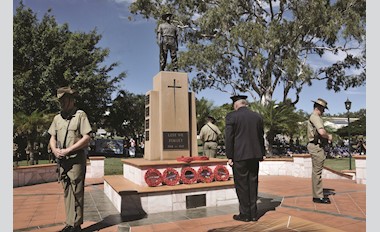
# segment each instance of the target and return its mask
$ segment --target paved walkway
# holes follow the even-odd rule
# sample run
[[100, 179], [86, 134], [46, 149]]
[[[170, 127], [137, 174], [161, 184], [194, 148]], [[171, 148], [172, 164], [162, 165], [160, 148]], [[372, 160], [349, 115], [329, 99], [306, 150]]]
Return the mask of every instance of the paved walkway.
[[[139, 217], [121, 217], [110, 201], [103, 192], [103, 179], [86, 179], [85, 196], [85, 221], [82, 227], [83, 231], [120, 232], [128, 231], [133, 232], [154, 232], [158, 231], [171, 232], [191, 231], [195, 232], [260, 231], [340, 231], [357, 232], [366, 231], [366, 185], [358, 184], [350, 180], [334, 180], [324, 179], [325, 194], [329, 194], [332, 204], [316, 204], [312, 202], [311, 189], [311, 180], [307, 178], [300, 178], [285, 176], [259, 176], [259, 198], [258, 206], [260, 218], [257, 222], [239, 222], [232, 219], [233, 214], [238, 214], [238, 205], [223, 206], [208, 208], [203, 207], [170, 213], [149, 214], [143, 218]], [[60, 183], [49, 183], [13, 188], [13, 231], [58, 231], [63, 228], [65, 219], [63, 200], [63, 193]]]

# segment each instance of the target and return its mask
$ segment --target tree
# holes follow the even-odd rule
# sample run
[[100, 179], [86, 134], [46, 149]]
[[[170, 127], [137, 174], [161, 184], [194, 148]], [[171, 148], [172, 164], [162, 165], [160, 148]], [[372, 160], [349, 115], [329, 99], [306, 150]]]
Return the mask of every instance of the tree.
[[213, 107], [213, 102], [202, 97], [200, 100], [196, 99], [196, 108], [197, 126], [197, 133], [199, 134], [200, 131], [202, 127], [206, 122], [207, 118], [207, 116], [211, 114], [212, 109], [216, 107], [214, 105]]
[[13, 19], [13, 62], [14, 66], [13, 73], [14, 78], [13, 85], [13, 111], [29, 115], [36, 110], [48, 113], [58, 112], [59, 106], [55, 100], [56, 90], [60, 87], [68, 85], [79, 91], [78, 107], [84, 110], [88, 115], [90, 122], [94, 125], [99, 122], [106, 109], [107, 105], [111, 100], [111, 95], [117, 88], [117, 84], [127, 76], [124, 72], [112, 78], [109, 74], [119, 63], [104, 64], [106, 58], [109, 54], [109, 49], [104, 49], [97, 46], [102, 37], [94, 29], [88, 33], [82, 32], [70, 32], [68, 24], [58, 25], [55, 19], [51, 14], [52, 10], [48, 10], [39, 22], [37, 16], [30, 8], [26, 8], [21, 0]]
[[352, 136], [356, 136], [361, 135], [365, 136], [366, 134], [366, 116], [364, 116], [353, 122], [350, 122], [350, 125], [348, 126], [343, 127], [337, 130], [336, 133], [337, 134], [341, 137], [348, 137], [348, 133], [349, 134]]
[[[291, 103], [295, 106], [299, 99], [299, 95], [304, 85], [312, 85], [313, 81], [318, 81], [322, 80], [326, 82], [326, 88], [336, 92], [345, 89], [365, 84], [365, 28], [366, 6], [365, 0], [339, 0], [335, 1], [317, 0], [267, 0], [263, 1], [255, 0], [242, 1], [238, 0], [204, 0], [186, 1], [136, 0], [130, 6], [131, 12], [148, 18], [152, 17], [158, 20], [163, 10], [170, 9], [176, 17], [172, 20], [182, 29], [181, 41], [187, 49], [179, 53], [179, 68], [187, 72], [192, 72], [196, 74], [192, 81], [192, 87], [195, 92], [208, 88], [212, 88], [225, 92], [247, 92], [256, 100], [256, 94], [261, 104], [269, 104], [276, 89], [282, 88], [283, 96], [282, 101], [293, 99]], [[336, 60], [332, 62], [326, 62], [325, 56], [336, 56]], [[316, 62], [323, 63], [317, 66], [311, 64]]]
[[[18, 112], [14, 114], [13, 123], [13, 130], [17, 137], [24, 138], [26, 139], [26, 144], [30, 149], [31, 153], [30, 154], [30, 158], [31, 164], [34, 164], [33, 159], [33, 154], [35, 153], [34, 148], [35, 150], [35, 144], [41, 142], [47, 142], [41, 140], [45, 140], [43, 134], [47, 131], [53, 119], [54, 114], [47, 114], [44, 112], [35, 110], [30, 114], [26, 114], [22, 112]], [[21, 147], [25, 148], [24, 146], [20, 146]]]
[[117, 95], [117, 97], [113, 100], [112, 104], [109, 109], [110, 113], [106, 118], [105, 121], [106, 126], [113, 131], [115, 131], [118, 135], [135, 137], [137, 135], [143, 135], [145, 128], [145, 95], [138, 95], [128, 92], [124, 90], [120, 90]]
[[264, 128], [266, 143], [266, 147], [268, 156], [272, 155], [272, 147], [274, 143], [274, 139], [277, 134], [288, 135], [291, 139], [295, 135], [299, 135], [299, 132], [305, 128], [302, 122], [306, 121], [306, 118], [302, 111], [300, 112], [295, 112], [295, 107], [291, 107], [285, 103], [280, 103], [278, 104], [274, 101], [270, 101], [267, 105], [263, 105], [258, 102], [251, 104], [251, 108], [262, 115], [264, 123]]

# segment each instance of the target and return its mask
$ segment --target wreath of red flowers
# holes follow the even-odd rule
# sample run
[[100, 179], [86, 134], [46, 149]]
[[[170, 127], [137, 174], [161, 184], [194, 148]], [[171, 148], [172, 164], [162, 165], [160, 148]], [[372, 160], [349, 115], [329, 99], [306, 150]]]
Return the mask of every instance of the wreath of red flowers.
[[177, 184], [178, 183], [180, 179], [180, 175], [179, 175], [178, 171], [173, 168], [170, 168], [170, 167], [166, 169], [165, 170], [163, 173], [163, 183], [164, 183], [169, 186], [173, 186]]
[[187, 184], [192, 184], [197, 182], [198, 178], [197, 172], [192, 168], [190, 167], [183, 167], [181, 171], [181, 179], [182, 183]]
[[205, 183], [209, 183], [213, 181], [214, 179], [214, 172], [213, 174], [212, 169], [207, 166], [200, 166], [197, 173], [198, 174], [198, 178], [201, 182]]
[[163, 180], [162, 179], [162, 175], [159, 170], [158, 170], [154, 168], [151, 168], [147, 170], [144, 177], [145, 181], [148, 185], [148, 186], [153, 187], [157, 186], [161, 184]]
[[229, 179], [229, 172], [227, 168], [225, 166], [221, 165], [217, 165], [214, 170], [214, 176], [216, 181], [225, 181]]
[[193, 158], [192, 157], [188, 157], [180, 156], [182, 157], [177, 157], [176, 160], [180, 162], [184, 162], [189, 163], [193, 161]]
[[209, 160], [209, 157], [205, 156], [197, 156], [193, 157], [193, 159], [194, 161], [199, 160]]

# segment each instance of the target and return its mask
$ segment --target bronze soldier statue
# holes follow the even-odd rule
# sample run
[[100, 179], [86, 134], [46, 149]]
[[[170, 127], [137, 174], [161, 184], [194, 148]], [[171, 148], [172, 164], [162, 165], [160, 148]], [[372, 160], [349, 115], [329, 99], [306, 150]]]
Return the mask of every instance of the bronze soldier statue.
[[160, 48], [160, 71], [165, 71], [165, 70], [167, 63], [167, 55], [170, 50], [171, 62], [173, 66], [173, 71], [177, 71], [177, 59], [178, 43], [178, 39], [177, 28], [176, 26], [172, 24], [171, 19], [173, 15], [170, 13], [166, 13], [161, 16], [164, 21], [164, 22], [159, 25], [158, 28], [157, 33], [157, 37]]

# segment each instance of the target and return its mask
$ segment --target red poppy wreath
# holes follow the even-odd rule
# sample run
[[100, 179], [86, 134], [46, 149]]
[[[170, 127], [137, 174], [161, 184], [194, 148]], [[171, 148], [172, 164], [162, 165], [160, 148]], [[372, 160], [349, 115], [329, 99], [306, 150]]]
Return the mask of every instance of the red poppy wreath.
[[209, 183], [213, 181], [214, 179], [214, 175], [212, 171], [212, 169], [207, 166], [200, 166], [198, 170], [198, 178], [201, 182], [205, 183]]
[[214, 170], [214, 174], [215, 180], [220, 181], [225, 181], [229, 179], [229, 172], [227, 168], [225, 166], [221, 165], [217, 165]]
[[158, 170], [154, 168], [151, 168], [147, 170], [144, 177], [145, 181], [148, 185], [148, 186], [153, 187], [160, 185], [162, 182], [162, 175], [159, 170]]
[[187, 184], [192, 184], [197, 182], [198, 178], [197, 172], [192, 168], [190, 167], [183, 167], [181, 171], [181, 179], [182, 183]]
[[173, 168], [168, 167], [163, 173], [163, 183], [164, 183], [169, 186], [173, 186], [177, 184], [178, 183], [180, 179], [180, 175], [179, 175], [178, 171]]

